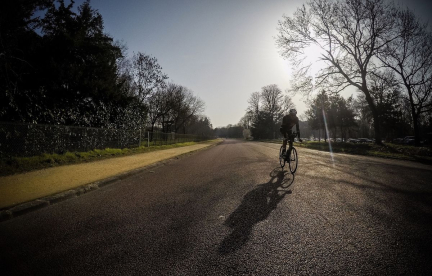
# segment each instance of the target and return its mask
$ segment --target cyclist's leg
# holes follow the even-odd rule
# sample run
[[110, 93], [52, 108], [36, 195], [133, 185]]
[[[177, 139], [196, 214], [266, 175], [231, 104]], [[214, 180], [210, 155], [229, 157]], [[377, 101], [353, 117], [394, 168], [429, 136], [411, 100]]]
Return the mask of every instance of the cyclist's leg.
[[287, 134], [285, 130], [281, 128], [280, 131], [283, 135], [284, 137], [283, 142], [283, 146], [282, 144], [285, 153], [286, 149], [287, 143]]
[[287, 156], [290, 156], [292, 147], [293, 147], [293, 141], [294, 137], [292, 135], [292, 130], [288, 130], [287, 134], [288, 138], [289, 145], [288, 152]]

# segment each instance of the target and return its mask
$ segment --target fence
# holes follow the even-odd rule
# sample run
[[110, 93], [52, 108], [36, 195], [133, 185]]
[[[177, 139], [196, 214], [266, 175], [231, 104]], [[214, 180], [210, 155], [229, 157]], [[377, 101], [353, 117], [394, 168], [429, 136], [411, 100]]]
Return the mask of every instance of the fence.
[[45, 153], [49, 153], [82, 152], [95, 149], [116, 148], [132, 148], [142, 146], [150, 146], [163, 145], [186, 142], [207, 140], [211, 138], [206, 136], [188, 135], [173, 133], [150, 132], [137, 130], [108, 129], [54, 125], [26, 124], [12, 123], [0, 123], [0, 158], [33, 156]]

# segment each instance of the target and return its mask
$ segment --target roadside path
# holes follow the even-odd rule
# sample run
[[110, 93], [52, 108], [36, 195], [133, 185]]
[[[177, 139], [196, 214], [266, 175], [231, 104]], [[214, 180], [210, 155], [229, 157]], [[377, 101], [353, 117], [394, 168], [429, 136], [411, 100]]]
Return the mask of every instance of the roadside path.
[[[116, 180], [125, 174], [129, 175], [135, 171], [156, 163], [211, 146], [221, 142], [223, 140], [215, 140], [194, 145], [133, 155], [128, 156], [111, 158], [103, 160], [86, 163], [76, 164], [49, 168], [10, 176], [0, 177], [0, 210], [63, 192], [80, 187], [83, 188], [81, 190], [71, 191], [61, 195], [52, 197], [47, 201], [58, 201], [62, 198], [67, 197], [72, 197], [96, 188], [100, 186]], [[34, 207], [34, 205], [45, 205], [50, 203], [45, 201], [39, 202], [35, 202], [28, 204]], [[12, 214], [8, 213], [2, 216], [10, 216]], [[0, 221], [3, 219], [0, 213]], [[96, 182], [104, 181], [100, 183]]]

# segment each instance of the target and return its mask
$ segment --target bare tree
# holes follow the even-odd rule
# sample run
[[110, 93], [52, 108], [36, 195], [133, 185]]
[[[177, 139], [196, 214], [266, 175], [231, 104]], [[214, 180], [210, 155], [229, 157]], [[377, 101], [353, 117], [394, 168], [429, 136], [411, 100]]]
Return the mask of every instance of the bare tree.
[[185, 134], [188, 123], [193, 117], [201, 114], [204, 110], [205, 105], [203, 101], [197, 97], [193, 95], [192, 91], [183, 86], [175, 84], [170, 84], [166, 87], [169, 92], [169, 106], [170, 108], [168, 114], [166, 116], [162, 116], [162, 123], [164, 126], [164, 128], [172, 128], [173, 132], [178, 132], [182, 129]]
[[421, 115], [432, 111], [432, 35], [427, 29], [427, 24], [424, 25], [419, 22], [411, 11], [407, 10], [402, 10], [397, 13], [395, 28], [399, 35], [398, 39], [393, 41], [380, 51], [378, 56], [385, 66], [392, 69], [396, 73], [399, 78], [399, 82], [405, 89], [409, 101], [415, 136], [415, 145], [420, 147], [420, 139], [419, 122]]
[[262, 90], [260, 96], [262, 103], [262, 110], [268, 113], [271, 117], [274, 125], [282, 121], [283, 116], [288, 112], [288, 110], [295, 107], [290, 97], [283, 94], [282, 90], [277, 86], [277, 85], [273, 84], [262, 87]]
[[[169, 77], [161, 72], [162, 68], [157, 62], [157, 58], [146, 55], [140, 52], [139, 52], [133, 56], [132, 67], [133, 87], [136, 88], [136, 96], [139, 102], [144, 105], [144, 104], [148, 105], [149, 103], [147, 101], [152, 92], [159, 88], [164, 86], [164, 81]], [[145, 116], [148, 114], [142, 114], [139, 119], [139, 121], [140, 129], [145, 121]]]
[[164, 130], [168, 130], [178, 132], [179, 127], [177, 127], [180, 116], [179, 115], [179, 111], [183, 109], [184, 104], [185, 92], [184, 94], [185, 87], [172, 83], [170, 83], [167, 88], [169, 95], [169, 110], [168, 114], [164, 115], [161, 123]]
[[275, 122], [281, 119], [283, 115], [282, 111], [283, 107], [282, 105], [283, 97], [282, 91], [274, 84], [270, 85], [269, 85], [262, 87], [261, 96], [261, 97], [263, 104], [263, 110], [269, 113], [272, 117], [274, 122]]
[[132, 65], [132, 59], [127, 57], [127, 47], [124, 43], [120, 41], [116, 41], [116, 44], [121, 50], [122, 55], [117, 58], [116, 66], [117, 68], [117, 83], [116, 83], [120, 90], [123, 94], [129, 97], [133, 97], [136, 90], [134, 78], [132, 70], [133, 66]]
[[[380, 122], [376, 103], [371, 95], [368, 80], [371, 73], [379, 71], [376, 59], [377, 52], [385, 47], [399, 36], [393, 29], [396, 11], [392, 3], [381, 0], [313, 0], [297, 10], [292, 18], [285, 16], [283, 20], [279, 21], [277, 42], [281, 55], [291, 60], [296, 68], [295, 79], [293, 89], [306, 94], [310, 93], [316, 88], [322, 88], [337, 94], [349, 86], [354, 86], [364, 94], [373, 115], [376, 143], [381, 144], [381, 137]], [[319, 60], [323, 66], [313, 78], [310, 74], [311, 69], [316, 61], [310, 62], [306, 59], [306, 50], [312, 45], [319, 48], [321, 53]]]
[[185, 89], [184, 92], [184, 97], [183, 106], [182, 106], [177, 114], [178, 115], [177, 117], [176, 132], [178, 131], [180, 127], [183, 128], [183, 133], [186, 133], [186, 127], [189, 121], [195, 116], [201, 114], [204, 110], [205, 105], [203, 101], [199, 98], [193, 95], [192, 91]]
[[162, 67], [158, 63], [156, 58], [139, 52], [133, 56], [133, 71], [134, 81], [136, 85], [138, 97], [143, 101], [145, 101], [146, 97], [150, 95], [153, 91], [159, 87], [164, 85], [164, 81], [168, 78], [166, 74], [162, 73]]
[[164, 116], [167, 116], [171, 108], [171, 100], [170, 89], [162, 89], [157, 89], [157, 91], [150, 95], [147, 101], [148, 105], [148, 118], [150, 125], [150, 131], [152, 132], [154, 131], [154, 127], [160, 118]]
[[249, 105], [244, 116], [240, 122], [243, 127], [248, 128], [254, 127], [256, 136], [262, 135], [268, 138], [274, 137], [277, 131], [278, 125], [289, 109], [295, 107], [290, 97], [284, 94], [281, 89], [279, 89], [277, 85], [273, 84], [262, 87], [261, 92], [253, 92], [248, 101]]
[[282, 115], [288, 113], [290, 109], [294, 109], [295, 108], [295, 104], [293, 102], [291, 97], [287, 95], [284, 95], [281, 105], [282, 105], [281, 111]]
[[257, 115], [260, 109], [261, 99], [260, 93], [258, 92], [253, 92], [250, 97], [248, 101], [249, 105], [247, 111], [251, 116]]

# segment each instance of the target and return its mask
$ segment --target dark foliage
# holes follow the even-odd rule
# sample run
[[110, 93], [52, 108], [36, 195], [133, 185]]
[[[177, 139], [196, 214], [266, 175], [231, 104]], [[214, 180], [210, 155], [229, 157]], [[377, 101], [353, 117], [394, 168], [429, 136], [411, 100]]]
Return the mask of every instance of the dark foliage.
[[251, 131], [252, 136], [257, 140], [262, 139], [270, 139], [275, 138], [275, 135], [279, 135], [274, 132], [275, 126], [271, 115], [267, 112], [263, 111], [259, 111], [258, 113], [252, 122]]
[[113, 42], [113, 38], [104, 33], [102, 16], [90, 6], [89, 0], [79, 6], [77, 12], [73, 11], [73, 1], [67, 6], [63, 0], [56, 1], [3, 1], [1, 5], [0, 38], [0, 121], [26, 122], [44, 124], [56, 124], [113, 128], [131, 126], [123, 122], [132, 119], [146, 110], [143, 104], [136, 101], [133, 95], [125, 93], [123, 86], [125, 82], [120, 80], [117, 67], [118, 61], [123, 55], [122, 49]]

